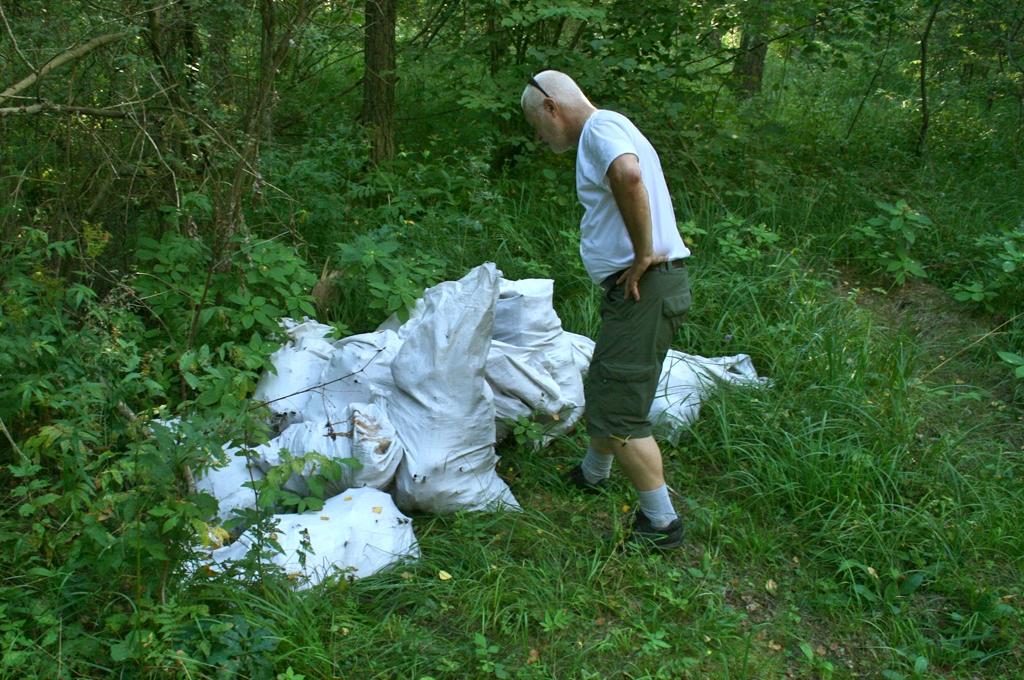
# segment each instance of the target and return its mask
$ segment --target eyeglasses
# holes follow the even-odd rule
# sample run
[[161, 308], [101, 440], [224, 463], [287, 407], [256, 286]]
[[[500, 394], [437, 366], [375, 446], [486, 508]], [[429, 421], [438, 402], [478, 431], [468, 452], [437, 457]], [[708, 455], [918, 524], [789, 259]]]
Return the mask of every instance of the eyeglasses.
[[528, 84], [538, 89], [545, 97], [553, 99], [541, 86], [535, 79], [533, 76], [530, 76], [528, 80]]

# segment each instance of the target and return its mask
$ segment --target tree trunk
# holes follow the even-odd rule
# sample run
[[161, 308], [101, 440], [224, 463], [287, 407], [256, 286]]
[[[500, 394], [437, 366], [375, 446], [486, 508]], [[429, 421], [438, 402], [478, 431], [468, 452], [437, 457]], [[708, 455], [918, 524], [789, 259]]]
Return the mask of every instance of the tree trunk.
[[751, 29], [744, 28], [742, 35], [739, 52], [734, 61], [732, 73], [734, 88], [738, 96], [742, 98], [749, 98], [760, 93], [762, 84], [767, 48], [767, 42], [764, 37]]
[[291, 17], [283, 16], [274, 0], [263, 0], [260, 6], [261, 32], [260, 61], [258, 78], [242, 123], [246, 140], [234, 165], [233, 178], [227, 196], [216, 215], [219, 231], [217, 255], [228, 251], [230, 239], [243, 225], [243, 205], [246, 194], [250, 192], [258, 194], [261, 189], [262, 179], [259, 172], [260, 145], [271, 136], [272, 115], [276, 97], [275, 84], [276, 76], [287, 56], [296, 36], [308, 22], [312, 14], [323, 4], [323, 0], [304, 0], [296, 4]]
[[919, 72], [921, 103], [921, 125], [919, 130], [916, 151], [920, 156], [924, 151], [930, 119], [928, 104], [926, 81], [927, 69], [927, 49], [929, 36], [939, 8], [940, 2], [936, 0], [928, 19], [920, 43], [920, 68]]
[[393, 128], [395, 97], [395, 44], [396, 0], [365, 0], [364, 46], [365, 52], [364, 93], [361, 120], [369, 131], [371, 142], [370, 160], [373, 165], [394, 158], [394, 141]]

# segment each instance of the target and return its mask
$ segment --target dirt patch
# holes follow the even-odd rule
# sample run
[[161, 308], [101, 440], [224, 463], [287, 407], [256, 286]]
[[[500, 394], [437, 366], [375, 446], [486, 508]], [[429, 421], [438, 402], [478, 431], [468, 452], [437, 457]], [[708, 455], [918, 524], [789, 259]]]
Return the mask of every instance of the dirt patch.
[[901, 287], [883, 288], [855, 271], [838, 269], [835, 286], [837, 294], [853, 298], [859, 306], [871, 312], [881, 325], [894, 330], [903, 330], [913, 337], [923, 353], [917, 375], [927, 387], [949, 391], [949, 397], [941, 402], [942, 420], [958, 419], [962, 422], [992, 421], [995, 437], [1013, 446], [1024, 446], [1024, 427], [1015, 427], [999, 432], [1000, 428], [1010, 423], [1017, 425], [1024, 419], [1024, 408], [1015, 394], [1015, 381], [1006, 365], [992, 358], [998, 346], [998, 328], [1004, 319], [976, 314], [951, 298], [946, 291], [927, 281], [911, 280]]

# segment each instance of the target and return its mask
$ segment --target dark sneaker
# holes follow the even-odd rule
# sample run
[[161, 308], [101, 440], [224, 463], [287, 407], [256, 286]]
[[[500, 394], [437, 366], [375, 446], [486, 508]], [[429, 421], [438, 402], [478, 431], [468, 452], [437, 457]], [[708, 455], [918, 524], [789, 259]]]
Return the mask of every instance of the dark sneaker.
[[639, 548], [668, 549], [676, 548], [682, 545], [684, 532], [682, 520], [677, 518], [665, 527], [661, 528], [654, 528], [646, 515], [638, 511], [634, 523], [631, 534], [625, 539], [625, 544], [635, 546]]
[[599, 494], [607, 491], [609, 487], [609, 479], [603, 479], [595, 483], [588, 482], [583, 473], [581, 465], [577, 465], [567, 473], [564, 476], [565, 481], [570, 485], [588, 494]]

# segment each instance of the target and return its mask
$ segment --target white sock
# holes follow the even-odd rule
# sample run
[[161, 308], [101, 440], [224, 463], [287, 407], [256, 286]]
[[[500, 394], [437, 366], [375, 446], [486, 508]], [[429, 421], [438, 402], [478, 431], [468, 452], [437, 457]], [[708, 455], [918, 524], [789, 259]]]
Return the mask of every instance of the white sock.
[[655, 528], [664, 528], [678, 517], [670, 500], [667, 484], [658, 488], [647, 491], [638, 491], [640, 509]]
[[582, 474], [588, 483], [595, 484], [610, 477], [614, 456], [611, 454], [603, 454], [595, 450], [589, 446], [587, 452], [581, 463]]

